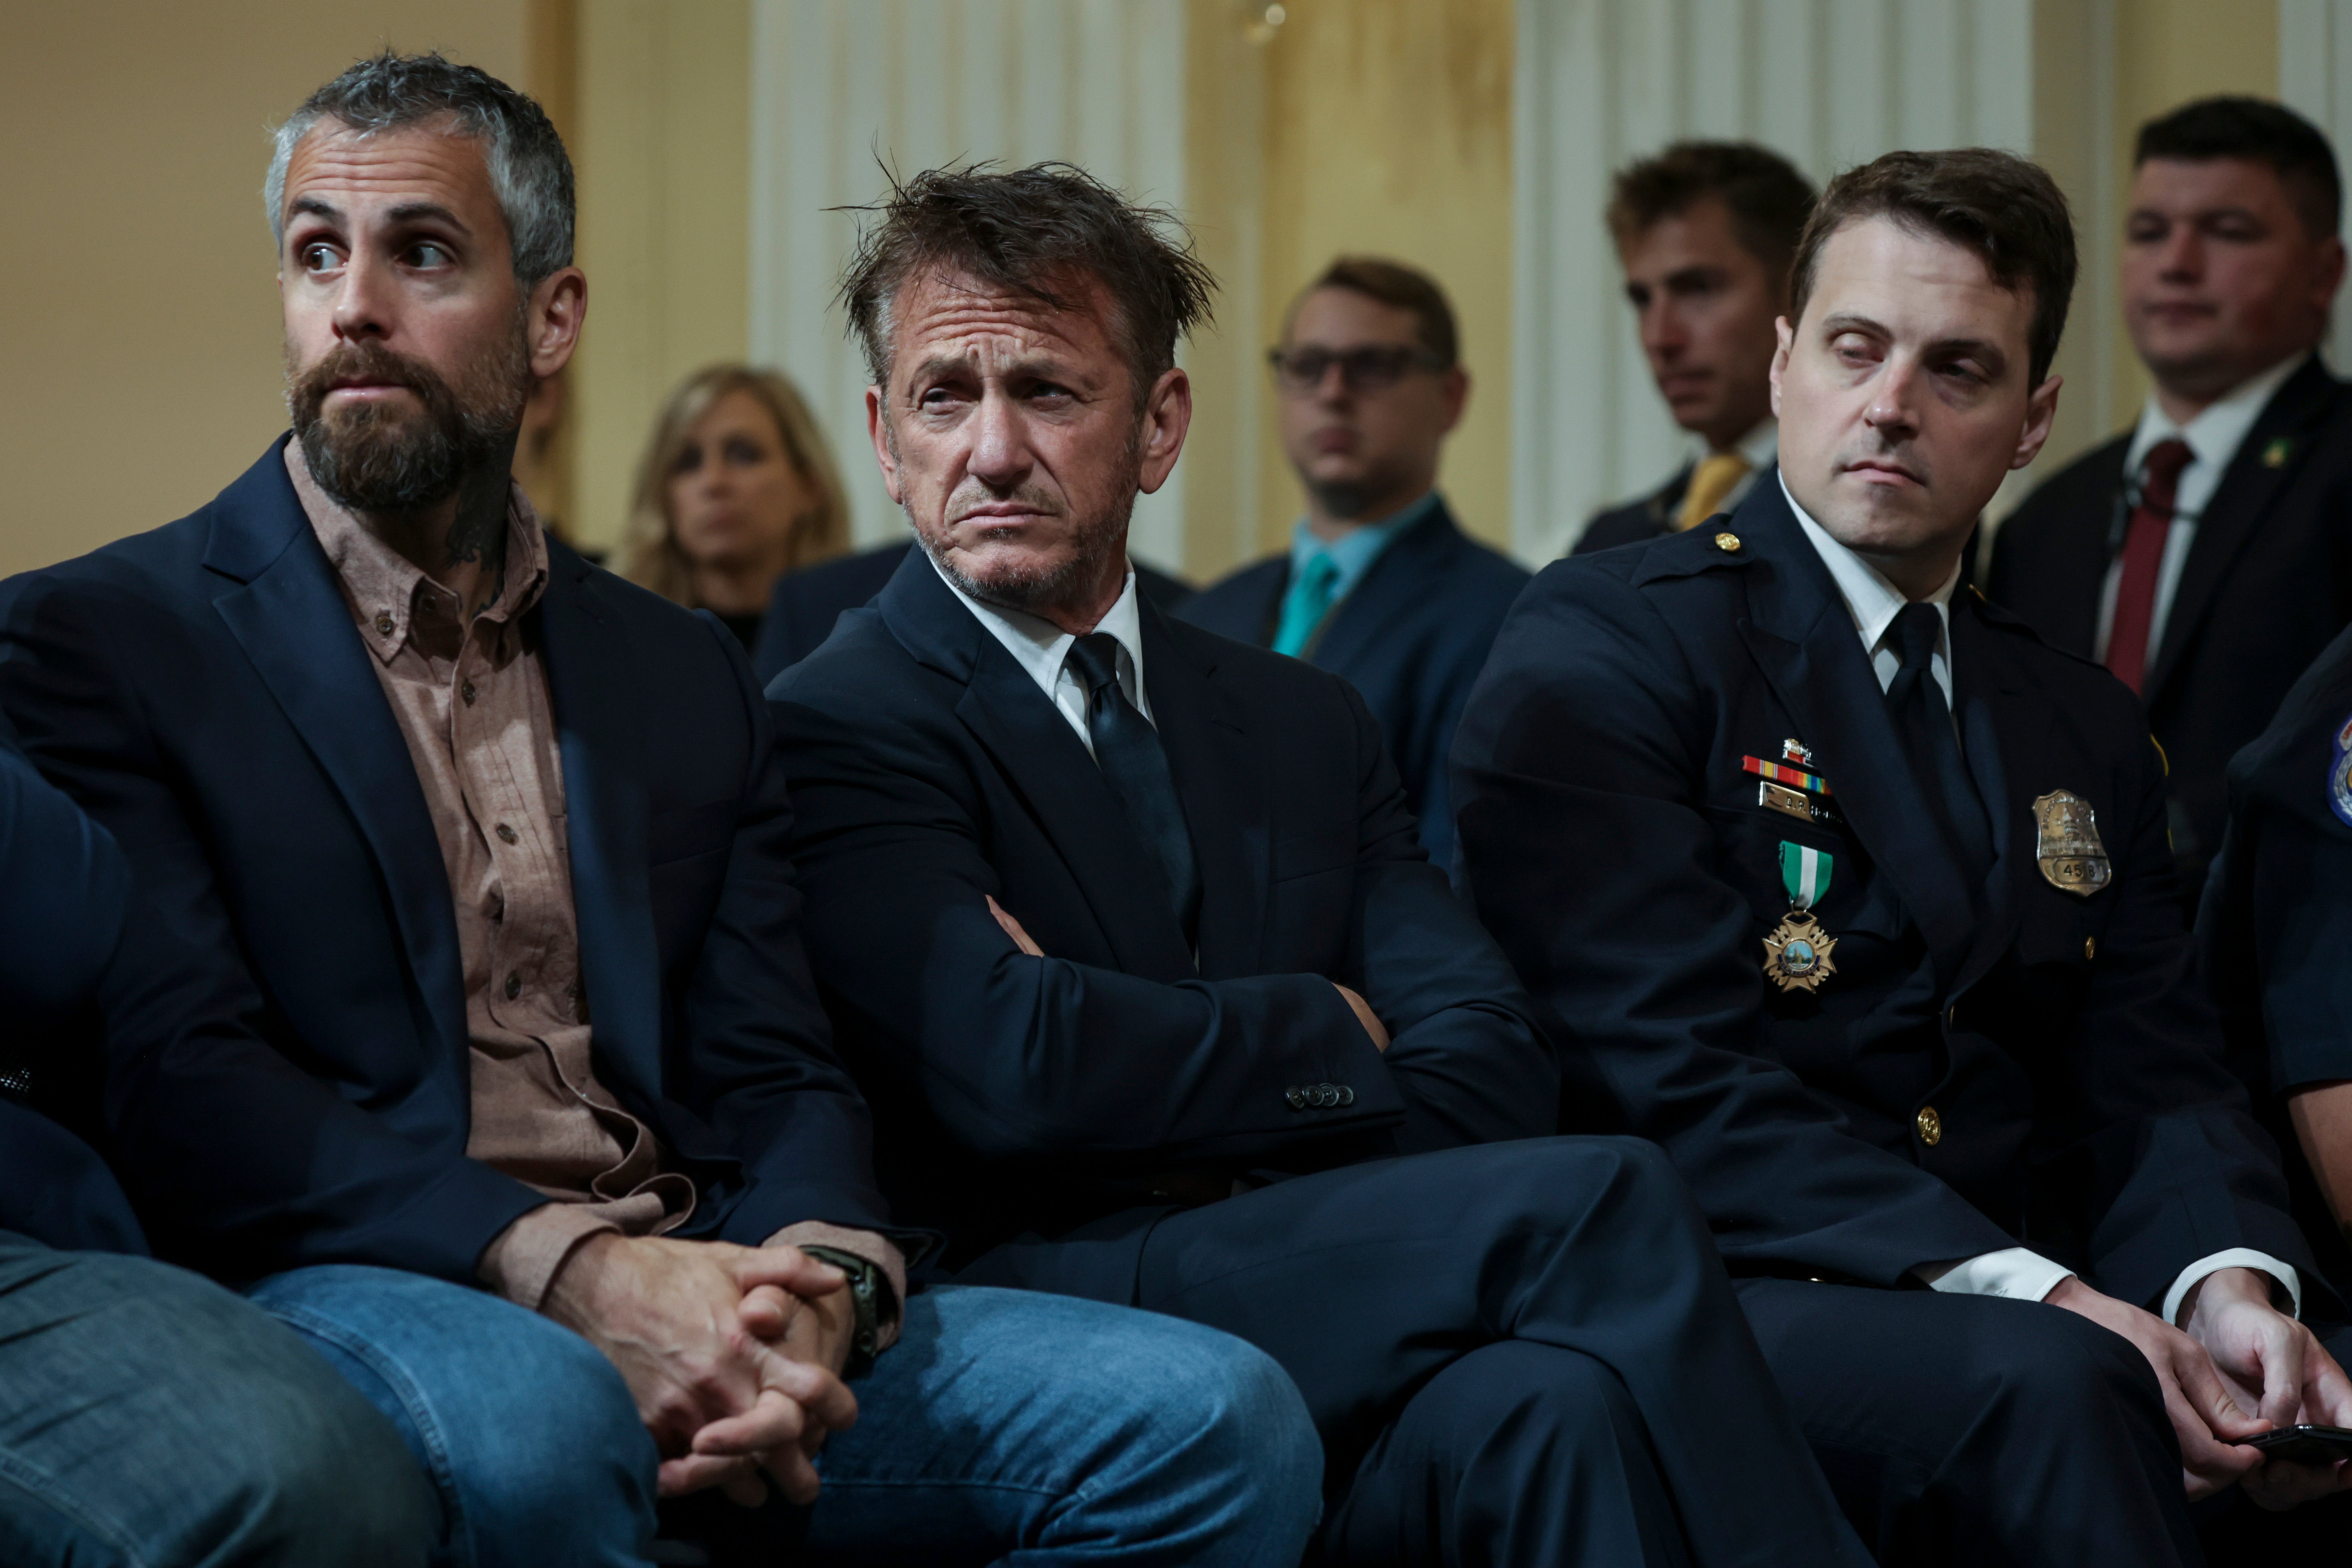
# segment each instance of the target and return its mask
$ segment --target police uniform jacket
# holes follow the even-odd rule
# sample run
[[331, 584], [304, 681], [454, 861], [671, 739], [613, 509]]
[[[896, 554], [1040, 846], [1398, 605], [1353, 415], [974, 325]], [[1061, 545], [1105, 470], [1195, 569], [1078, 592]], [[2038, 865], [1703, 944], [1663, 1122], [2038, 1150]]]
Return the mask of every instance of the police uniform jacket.
[[[1728, 521], [1548, 567], [1514, 610], [1471, 702], [1454, 756], [1465, 868], [1478, 910], [1565, 1037], [1594, 1058], [1637, 1131], [1663, 1143], [1696, 1192], [1734, 1269], [1899, 1284], [1914, 1268], [2027, 1245], [2127, 1301], [2157, 1303], [2186, 1266], [2236, 1247], [2304, 1265], [2272, 1143], [2252, 1122], [2193, 986], [2165, 839], [2162, 765], [2128, 691], [2099, 668], [2049, 648], [2019, 621], [1963, 590], [1949, 615], [1957, 722], [1999, 857], [1983, 888], [1968, 887], [1910, 780], [1885, 697], [1836, 583], [1775, 484], [1758, 487]], [[1833, 941], [1834, 974], [1812, 993], [1767, 984], [1764, 938], [1790, 910], [1780, 862], [1784, 842], [1832, 858], [1817, 914]], [[2034, 802], [2063, 789], [2089, 805], [2110, 879], [2086, 891], [2062, 890], [2042, 874]], [[1822, 809], [1799, 818], [1759, 804], [1760, 777], [1742, 759], [1781, 760], [1788, 739], [1808, 749], [1825, 790], [1798, 791]]]

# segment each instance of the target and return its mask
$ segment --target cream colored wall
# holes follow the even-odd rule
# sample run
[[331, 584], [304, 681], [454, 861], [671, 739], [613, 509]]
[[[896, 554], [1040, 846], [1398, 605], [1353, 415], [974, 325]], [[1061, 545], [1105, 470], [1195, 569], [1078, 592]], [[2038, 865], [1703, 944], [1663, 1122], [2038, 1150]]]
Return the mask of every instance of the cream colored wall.
[[572, 499], [575, 538], [591, 546], [610, 548], [619, 539], [640, 454], [662, 400], [685, 375], [715, 360], [742, 358], [747, 346], [750, 159], [749, 0], [576, 0], [578, 123], [572, 140], [579, 177], [579, 260], [589, 279], [589, 308], [572, 384]]
[[509, 79], [522, 80], [526, 54], [525, 0], [387, 0], [306, 7], [245, 0], [86, 0], [71, 5], [11, 4], [0, 29], [0, 208], [10, 215], [0, 266], [0, 572], [42, 565], [188, 513], [249, 466], [283, 426], [279, 328], [271, 248], [258, 195], [268, 159], [267, 127], [348, 63], [387, 42], [402, 49], [437, 47]]
[[[1511, 0], [1291, 0], [1285, 21], [1265, 45], [1257, 276], [1248, 286], [1257, 354], [1277, 339], [1289, 301], [1334, 256], [1346, 251], [1387, 255], [1427, 269], [1447, 291], [1458, 315], [1473, 392], [1464, 422], [1447, 445], [1441, 482], [1466, 528], [1499, 544], [1509, 540], [1512, 199], [1511, 153], [1514, 9]], [[1255, 551], [1244, 539], [1240, 558], [1282, 546], [1302, 505], [1296, 479], [1271, 437], [1271, 393], [1262, 394]], [[1205, 581], [1225, 563], [1192, 552], [1192, 566]], [[1215, 93], [1216, 83], [1200, 82], [1196, 94]]]

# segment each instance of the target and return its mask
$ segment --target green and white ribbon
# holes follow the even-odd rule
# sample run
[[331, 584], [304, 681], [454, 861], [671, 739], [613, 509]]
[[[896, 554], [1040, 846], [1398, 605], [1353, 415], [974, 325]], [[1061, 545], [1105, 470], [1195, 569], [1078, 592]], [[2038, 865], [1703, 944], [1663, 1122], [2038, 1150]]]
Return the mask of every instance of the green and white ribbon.
[[1784, 886], [1795, 909], [1810, 910], [1828, 890], [1833, 868], [1833, 858], [1831, 854], [1782, 840], [1780, 846], [1780, 864]]

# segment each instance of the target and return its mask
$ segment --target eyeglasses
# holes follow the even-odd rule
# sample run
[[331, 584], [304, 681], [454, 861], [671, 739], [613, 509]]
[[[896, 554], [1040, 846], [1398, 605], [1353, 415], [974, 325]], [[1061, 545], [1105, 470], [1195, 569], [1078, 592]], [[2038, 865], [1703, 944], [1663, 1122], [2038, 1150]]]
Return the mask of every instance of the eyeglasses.
[[1332, 366], [1337, 365], [1348, 389], [1360, 393], [1382, 391], [1395, 386], [1410, 370], [1440, 371], [1446, 367], [1438, 354], [1413, 345], [1389, 344], [1366, 346], [1338, 352], [1318, 347], [1269, 350], [1268, 359], [1282, 392], [1293, 395], [1309, 395], [1321, 386]]

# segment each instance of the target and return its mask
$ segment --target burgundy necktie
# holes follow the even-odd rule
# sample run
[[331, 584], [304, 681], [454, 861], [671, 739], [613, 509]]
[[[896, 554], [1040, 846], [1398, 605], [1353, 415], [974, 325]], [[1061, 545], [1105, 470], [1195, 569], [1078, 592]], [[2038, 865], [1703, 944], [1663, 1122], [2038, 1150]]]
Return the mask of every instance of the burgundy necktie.
[[2179, 478], [2194, 455], [2186, 442], [2175, 437], [2158, 443], [2145, 456], [2137, 502], [2130, 513], [2105, 660], [2108, 668], [2137, 692], [2142, 692], [2162, 563], [2174, 512]]

